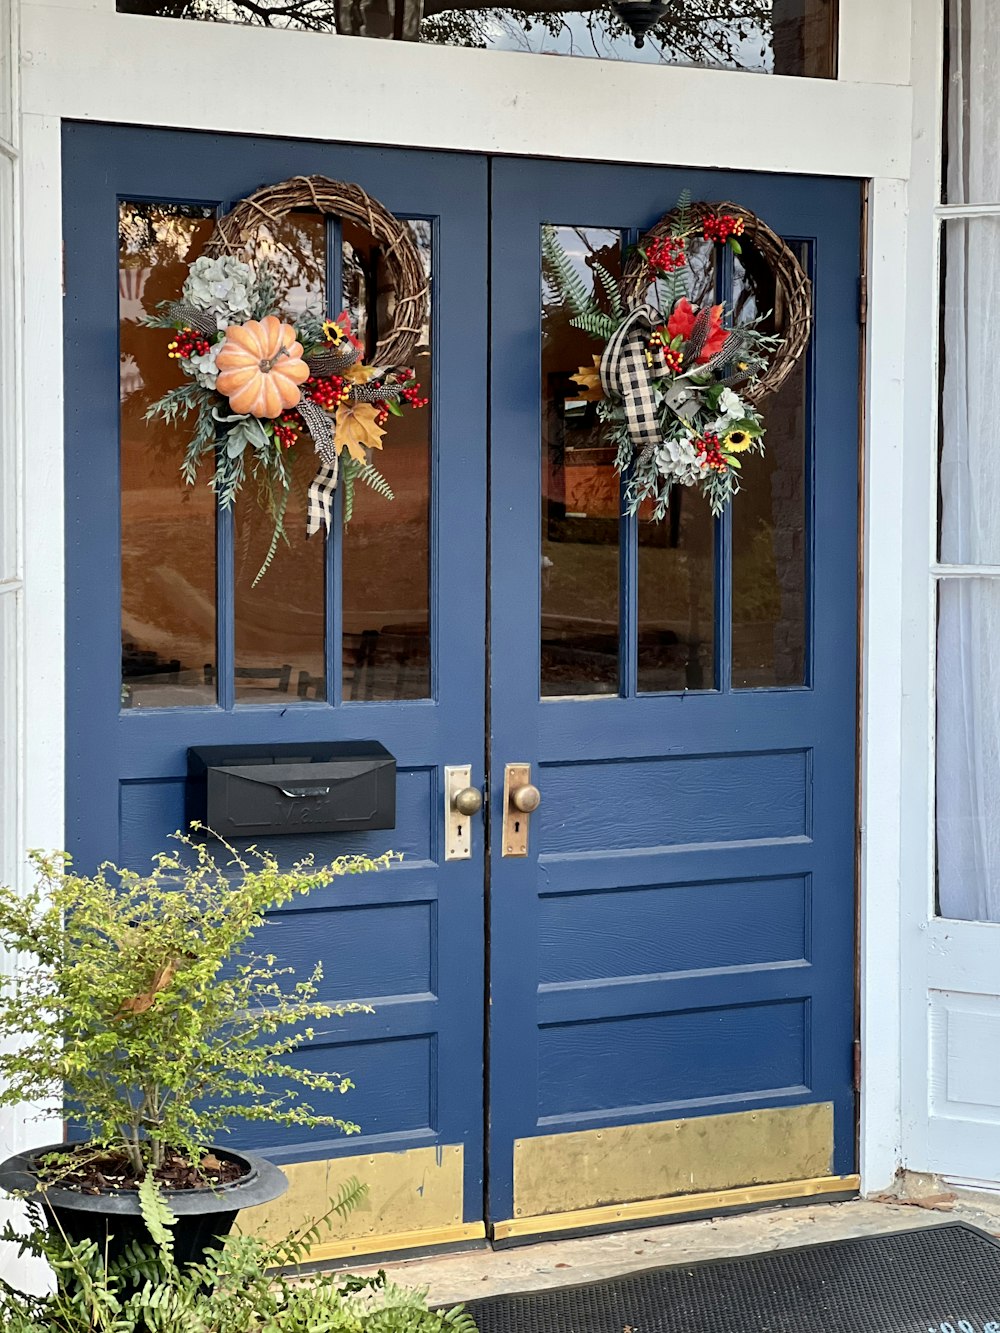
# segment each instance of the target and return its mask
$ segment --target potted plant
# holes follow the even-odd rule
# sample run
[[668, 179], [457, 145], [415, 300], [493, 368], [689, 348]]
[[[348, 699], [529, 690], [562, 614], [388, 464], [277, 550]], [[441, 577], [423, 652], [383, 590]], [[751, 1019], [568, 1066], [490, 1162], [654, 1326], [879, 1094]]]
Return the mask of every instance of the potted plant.
[[0, 1327], [11, 1333], [316, 1333], [477, 1333], [474, 1321], [462, 1308], [429, 1310], [425, 1293], [396, 1285], [381, 1271], [371, 1277], [307, 1270], [311, 1248], [320, 1238], [323, 1224], [348, 1213], [364, 1190], [355, 1182], [348, 1182], [326, 1217], [271, 1243], [252, 1236], [232, 1236], [224, 1248], [209, 1251], [201, 1262], [179, 1269], [170, 1237], [176, 1223], [163, 1194], [148, 1173], [138, 1193], [149, 1235], [143, 1244], [133, 1243], [123, 1255], [111, 1257], [93, 1241], [72, 1241], [39, 1225], [37, 1209], [29, 1205], [31, 1229], [22, 1233], [8, 1223], [0, 1233], [0, 1239], [48, 1262], [57, 1279], [44, 1296], [25, 1293], [0, 1279]]
[[37, 883], [25, 894], [0, 887], [0, 946], [20, 958], [14, 974], [0, 979], [0, 1105], [67, 1099], [77, 1142], [43, 1146], [11, 1158], [0, 1167], [0, 1188], [39, 1199], [52, 1224], [69, 1240], [89, 1238], [120, 1251], [132, 1240], [149, 1240], [137, 1193], [142, 1181], [151, 1180], [163, 1191], [178, 1222], [173, 1233], [174, 1257], [181, 1266], [197, 1261], [229, 1231], [239, 1209], [276, 1198], [288, 1187], [283, 1172], [253, 1153], [229, 1150], [212, 1142], [233, 1118], [357, 1132], [357, 1126], [311, 1107], [309, 1093], [345, 1093], [352, 1085], [347, 1077], [305, 1070], [287, 1057], [313, 1034], [315, 1021], [365, 1009], [361, 1004], [329, 1004], [320, 1000], [321, 966], [295, 982], [270, 954], [255, 953], [253, 944], [268, 912], [346, 875], [382, 868], [394, 857], [348, 857], [319, 868], [307, 861], [283, 871], [271, 853], [238, 852], [225, 843], [226, 864], [219, 864], [203, 841], [177, 833], [175, 850], [157, 855], [147, 875], [104, 864], [94, 875], [75, 875], [67, 857], [34, 855]]

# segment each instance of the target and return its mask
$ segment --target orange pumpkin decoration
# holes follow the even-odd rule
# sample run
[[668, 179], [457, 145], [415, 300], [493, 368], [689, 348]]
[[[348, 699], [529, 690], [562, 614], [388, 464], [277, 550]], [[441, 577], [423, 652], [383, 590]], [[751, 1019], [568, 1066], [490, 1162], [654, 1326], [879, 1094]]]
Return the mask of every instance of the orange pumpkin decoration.
[[228, 398], [234, 412], [261, 418], [276, 418], [284, 411], [296, 407], [301, 399], [300, 385], [309, 377], [310, 371], [303, 358], [303, 346], [297, 341], [294, 327], [271, 315], [260, 321], [250, 320], [241, 325], [232, 325], [227, 328], [225, 341], [217, 357], [218, 376], [216, 389]]

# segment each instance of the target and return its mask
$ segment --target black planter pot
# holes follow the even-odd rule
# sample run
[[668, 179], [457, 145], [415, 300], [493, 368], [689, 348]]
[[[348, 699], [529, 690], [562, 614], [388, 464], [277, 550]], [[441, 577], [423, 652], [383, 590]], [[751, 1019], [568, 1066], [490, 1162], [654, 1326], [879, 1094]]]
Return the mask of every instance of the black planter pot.
[[[113, 1258], [131, 1241], [150, 1242], [135, 1190], [108, 1190], [94, 1195], [54, 1185], [39, 1189], [37, 1166], [40, 1158], [73, 1146], [62, 1143], [26, 1151], [0, 1163], [0, 1189], [11, 1194], [36, 1198], [48, 1216], [51, 1226], [73, 1240], [92, 1239]], [[241, 1209], [272, 1201], [285, 1193], [289, 1184], [281, 1169], [255, 1154], [213, 1147], [211, 1151], [220, 1159], [243, 1165], [246, 1174], [228, 1185], [163, 1192], [177, 1220], [173, 1229], [175, 1262], [182, 1268], [201, 1261], [209, 1250], [220, 1248]]]

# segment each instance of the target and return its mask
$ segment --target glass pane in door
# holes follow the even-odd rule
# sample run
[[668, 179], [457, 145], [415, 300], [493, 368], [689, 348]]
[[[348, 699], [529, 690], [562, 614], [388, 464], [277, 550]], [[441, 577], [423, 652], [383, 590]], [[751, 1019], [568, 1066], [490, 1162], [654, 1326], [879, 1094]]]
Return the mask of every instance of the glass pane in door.
[[[235, 695], [237, 702], [285, 704], [296, 699], [325, 700], [325, 539], [321, 533], [306, 540], [306, 496], [317, 466], [314, 444], [305, 431], [285, 454], [291, 485], [283, 523], [285, 538], [276, 544], [267, 572], [253, 585], [259, 570], [268, 560], [275, 526], [259, 503], [254, 478], [249, 478], [234, 507]], [[246, 256], [255, 268], [265, 261], [276, 270], [279, 291], [283, 293], [281, 314], [292, 322], [306, 312], [321, 316], [326, 310], [327, 222], [322, 214], [298, 210], [259, 230]]]
[[187, 485], [179, 472], [189, 431], [183, 417], [169, 423], [144, 419], [149, 406], [185, 379], [176, 362], [167, 355], [171, 331], [145, 327], [140, 321], [162, 301], [175, 298], [193, 261], [212, 232], [211, 210], [196, 206], [124, 201], [119, 206], [119, 289], [122, 637], [122, 706], [128, 708], [215, 704], [216, 620], [216, 507], [206, 468], [195, 487]]
[[[550, 259], [544, 259], [542, 277], [542, 378], [541, 695], [545, 696], [616, 694], [619, 689], [619, 542], [622, 506], [614, 449], [609, 428], [598, 416], [597, 404], [601, 394], [596, 370], [600, 343], [572, 325], [573, 310], [565, 301]], [[595, 265], [602, 265], [615, 279], [621, 275], [622, 240], [618, 231], [584, 226], [552, 226], [545, 228], [549, 244], [561, 250], [565, 263], [600, 301], [604, 297]], [[587, 383], [573, 378], [582, 367], [587, 373]]]
[[[404, 404], [401, 416], [388, 416], [380, 449], [372, 450], [371, 464], [378, 474], [355, 479], [352, 512], [343, 533], [343, 629], [342, 648], [344, 701], [423, 699], [431, 695], [430, 549], [431, 449], [434, 403], [417, 411]], [[370, 359], [387, 316], [387, 286], [383, 257], [368, 233], [348, 223], [343, 228], [344, 301]], [[432, 333], [430, 315], [418, 341], [411, 368], [427, 396], [432, 382]], [[409, 224], [429, 281], [432, 271], [433, 228], [428, 220], [412, 220]], [[394, 498], [382, 494], [387, 487]]]
[[[788, 687], [804, 685], [806, 668], [808, 536], [807, 519], [807, 352], [780, 389], [762, 404], [766, 425], [764, 456], [749, 455], [744, 466], [742, 487], [732, 506], [732, 684], [734, 688]], [[773, 331], [776, 295], [773, 274], [752, 247], [747, 245], [734, 266], [734, 315], [736, 322], [748, 322], [763, 314], [762, 330]], [[793, 243], [803, 266], [808, 270], [807, 246]]]
[[[671, 692], [715, 689], [716, 524], [705, 500], [696, 488], [673, 487], [668, 516], [656, 523], [646, 516], [648, 507], [640, 510], [638, 518], [637, 645], [637, 687], [640, 692]], [[701, 243], [689, 249], [688, 298], [698, 309], [714, 300], [717, 282], [714, 245]], [[650, 302], [656, 309], [667, 310], [671, 305], [664, 290], [650, 289]]]

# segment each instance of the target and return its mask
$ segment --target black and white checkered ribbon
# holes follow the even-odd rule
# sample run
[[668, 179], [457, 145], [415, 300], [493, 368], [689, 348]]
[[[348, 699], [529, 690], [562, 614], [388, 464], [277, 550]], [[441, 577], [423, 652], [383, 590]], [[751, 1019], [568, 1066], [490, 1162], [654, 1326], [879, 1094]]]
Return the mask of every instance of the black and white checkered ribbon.
[[339, 461], [335, 452], [331, 464], [322, 464], [309, 486], [307, 497], [307, 537], [314, 535], [322, 526], [328, 533], [332, 523], [334, 499], [339, 476]]
[[[331, 527], [334, 497], [339, 477], [339, 462], [335, 441], [335, 415], [324, 410], [310, 397], [303, 397], [297, 409], [313, 440], [320, 459], [320, 466], [308, 489], [307, 502], [307, 537], [312, 536], [322, 527], [328, 532]], [[351, 386], [350, 397], [355, 402], [375, 403], [398, 399], [402, 392], [402, 384], [381, 383], [377, 384], [356, 384]]]
[[653, 383], [654, 370], [647, 358], [650, 335], [662, 321], [657, 311], [646, 304], [632, 309], [618, 327], [606, 346], [600, 364], [601, 383], [606, 397], [620, 399], [624, 408], [627, 428], [635, 450], [638, 454], [661, 443], [662, 434]]
[[309, 486], [307, 496], [307, 537], [312, 536], [323, 526], [329, 532], [332, 519], [333, 500], [339, 477], [339, 461], [334, 438], [335, 420], [309, 397], [302, 397], [297, 409], [311, 436], [320, 459], [320, 466]]

